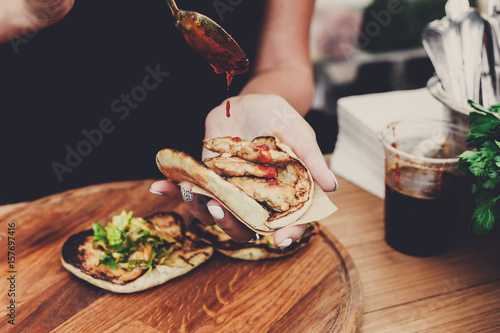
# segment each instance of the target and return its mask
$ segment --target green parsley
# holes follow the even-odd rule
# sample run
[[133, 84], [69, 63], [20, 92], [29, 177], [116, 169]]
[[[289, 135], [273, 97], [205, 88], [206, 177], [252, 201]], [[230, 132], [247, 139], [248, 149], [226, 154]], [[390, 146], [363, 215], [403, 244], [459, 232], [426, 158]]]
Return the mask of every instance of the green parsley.
[[468, 100], [474, 110], [470, 114], [470, 130], [466, 137], [467, 141], [467, 145], [469, 149], [460, 155], [461, 169], [468, 172], [471, 176], [472, 181], [471, 188], [475, 203], [475, 208], [471, 222], [474, 229], [478, 234], [484, 234], [491, 231], [497, 218], [500, 218], [500, 207], [497, 203], [500, 197], [500, 104], [493, 105], [488, 109], [475, 102]]
[[141, 218], [133, 217], [133, 212], [128, 212], [122, 211], [121, 214], [113, 217], [111, 222], [104, 227], [97, 222], [93, 223], [92, 227], [94, 234], [93, 246], [104, 252], [101, 256], [99, 264], [107, 265], [114, 270], [121, 268], [130, 271], [137, 267], [150, 270], [163, 263], [174, 248], [177, 243], [173, 237], [148, 220]]

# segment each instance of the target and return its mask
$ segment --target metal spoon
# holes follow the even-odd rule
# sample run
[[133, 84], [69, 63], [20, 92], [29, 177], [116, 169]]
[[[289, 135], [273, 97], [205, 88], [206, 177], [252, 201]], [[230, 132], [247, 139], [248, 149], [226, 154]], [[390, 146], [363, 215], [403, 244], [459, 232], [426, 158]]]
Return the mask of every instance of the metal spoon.
[[229, 85], [234, 75], [247, 72], [249, 67], [249, 61], [244, 52], [234, 39], [221, 27], [211, 19], [199, 13], [191, 11], [180, 10], [177, 6], [174, 0], [166, 0], [176, 21], [176, 27], [183, 35], [186, 41], [191, 47], [196, 52], [204, 58], [214, 69], [216, 73], [226, 73]]
[[446, 4], [446, 11], [448, 19], [444, 20], [445, 24], [444, 31], [445, 39], [444, 37], [446, 53], [447, 53], [448, 57], [450, 72], [450, 77], [458, 92], [458, 96], [454, 96], [461, 104], [467, 104], [467, 89], [464, 68], [464, 63], [462, 50], [463, 50], [460, 28], [460, 21], [458, 9], [460, 9], [460, 1], [453, 1], [449, 0]]
[[450, 83], [448, 61], [446, 57], [446, 51], [444, 47], [442, 24], [442, 22], [437, 20], [428, 24], [423, 33], [422, 40], [424, 48], [432, 63], [436, 73], [446, 90], [448, 90], [450, 94], [455, 95], [452, 90], [452, 84]]
[[456, 52], [453, 47], [450, 47], [449, 28], [449, 20], [446, 18], [430, 22], [424, 31], [422, 40], [424, 48], [428, 55], [433, 65], [436, 72], [442, 83], [444, 88], [455, 101], [462, 102], [462, 90], [460, 85], [461, 81], [456, 78], [456, 68], [453, 60], [457, 56], [452, 52]]
[[463, 65], [465, 77], [465, 82], [467, 90], [467, 99], [471, 99], [475, 101], [479, 100], [479, 95], [481, 76], [483, 43], [484, 27], [484, 22], [479, 13], [474, 10], [469, 10], [460, 21], [459, 26], [462, 39], [462, 47]]
[[485, 47], [485, 53], [483, 69], [483, 76], [486, 76], [491, 79], [491, 82], [486, 82], [487, 86], [486, 88], [490, 88], [489, 90], [482, 87], [483, 93], [482, 92], [483, 101], [488, 100], [487, 104], [483, 103], [484, 106], [488, 106], [500, 102], [500, 20], [499, 16], [500, 10], [500, 0], [490, 0], [488, 3], [488, 13], [482, 16], [485, 22], [485, 34], [486, 38]]

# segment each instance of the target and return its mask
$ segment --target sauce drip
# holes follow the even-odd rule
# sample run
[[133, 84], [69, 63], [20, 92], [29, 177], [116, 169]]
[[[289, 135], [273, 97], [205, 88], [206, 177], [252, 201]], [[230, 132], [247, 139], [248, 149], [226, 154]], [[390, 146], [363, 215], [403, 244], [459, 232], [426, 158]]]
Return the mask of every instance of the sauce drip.
[[[232, 82], [235, 73], [233, 71], [229, 71], [227, 72], [226, 73], [226, 79], [227, 83], [226, 94], [227, 96], [225, 97], [229, 98], [229, 93], [230, 85]], [[229, 119], [230, 115], [229, 110], [230, 106], [229, 101], [227, 101], [226, 106], [226, 115]]]
[[[224, 73], [226, 74], [227, 88], [226, 87], [227, 93], [227, 98], [229, 98], [229, 92], [230, 86], [234, 77], [234, 75], [238, 74], [242, 74], [247, 72], [249, 67], [249, 63], [248, 58], [237, 59], [231, 58], [230, 59], [226, 59], [226, 63], [222, 65], [211, 63], [209, 64], [214, 68], [215, 73], [219, 74]], [[230, 118], [230, 103], [228, 100], [226, 103], [226, 117]], [[233, 68], [228, 70], [227, 67]]]
[[230, 84], [231, 84], [234, 77], [235, 72], [233, 71], [229, 71], [227, 72], [226, 73], [227, 87], [228, 93], [229, 91]]
[[230, 102], [231, 101], [227, 100], [226, 105], [226, 117], [228, 117], [229, 119], [230, 115]]
[[[177, 12], [176, 28], [181, 32], [184, 38], [194, 51], [203, 57], [213, 68], [216, 74], [220, 74], [225, 73], [227, 82], [227, 95], [229, 98], [229, 88], [233, 79], [234, 75], [246, 73], [249, 69], [249, 61], [244, 52], [232, 37], [217, 24], [207, 17], [201, 14], [194, 12], [181, 10]], [[229, 111], [227, 111], [227, 117], [229, 117]]]
[[[229, 98], [229, 89], [234, 77], [234, 75], [238, 74], [242, 74], [247, 72], [249, 67], [248, 63], [249, 63], [247, 58], [243, 58], [245, 59], [240, 59], [236, 61], [233, 59], [226, 59], [227, 62], [223, 64], [218, 64], [210, 63], [216, 74], [220, 74], [225, 73], [226, 75], [227, 89], [227, 95]], [[227, 69], [228, 66], [232, 69]]]
[[230, 140], [233, 142], [237, 143], [241, 142], [241, 138], [237, 137], [234, 137]]
[[[247, 58], [244, 59], [239, 59], [235, 61], [235, 59], [225, 59], [224, 63], [209, 63], [217, 74], [225, 73], [226, 75], [227, 88], [229, 91], [229, 87], [231, 84], [235, 74], [243, 74], [247, 72], [249, 67], [249, 62]], [[232, 68], [227, 70], [227, 67]]]

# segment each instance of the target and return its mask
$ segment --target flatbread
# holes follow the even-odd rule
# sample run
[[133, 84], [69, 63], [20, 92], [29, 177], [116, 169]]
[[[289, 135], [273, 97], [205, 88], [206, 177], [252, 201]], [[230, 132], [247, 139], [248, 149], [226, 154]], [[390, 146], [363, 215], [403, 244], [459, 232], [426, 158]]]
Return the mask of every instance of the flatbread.
[[149, 272], [145, 270], [138, 278], [128, 281], [122, 281], [112, 273], [112, 269], [104, 265], [96, 266], [101, 251], [93, 249], [92, 243], [93, 239], [93, 230], [86, 230], [70, 236], [63, 245], [61, 260], [64, 267], [78, 277], [100, 288], [119, 293], [131, 293], [141, 291], [164, 283], [179, 276], [186, 274], [209, 259], [213, 253], [213, 248], [205, 244], [196, 236], [188, 231], [184, 231], [184, 224], [182, 219], [177, 213], [157, 213], [145, 218], [158, 225], [174, 237], [179, 242], [179, 246], [169, 256], [166, 264], [157, 266]]
[[207, 226], [195, 219], [192, 224], [193, 232], [203, 240], [215, 248], [219, 252], [227, 256], [237, 259], [252, 261], [285, 257], [295, 253], [306, 246], [309, 242], [319, 231], [319, 227], [318, 223], [309, 223], [303, 235], [298, 240], [287, 247], [281, 248], [274, 244], [272, 235], [267, 235], [253, 243], [239, 243], [234, 241], [226, 234], [218, 230], [212, 226]]
[[302, 193], [297, 204], [282, 212], [274, 211], [269, 209], [248, 195], [244, 191], [227, 181], [202, 163], [184, 153], [170, 149], [162, 149], [156, 156], [157, 165], [166, 178], [178, 184], [183, 181], [187, 181], [195, 185], [193, 192], [211, 196], [215, 198], [239, 220], [254, 231], [264, 234], [270, 234], [297, 221], [307, 210], [311, 203], [315, 186], [308, 168], [297, 157], [290, 148], [272, 136], [253, 139], [261, 142], [270, 140], [275, 143], [277, 150], [288, 153], [295, 162], [301, 164], [307, 173], [308, 191]]

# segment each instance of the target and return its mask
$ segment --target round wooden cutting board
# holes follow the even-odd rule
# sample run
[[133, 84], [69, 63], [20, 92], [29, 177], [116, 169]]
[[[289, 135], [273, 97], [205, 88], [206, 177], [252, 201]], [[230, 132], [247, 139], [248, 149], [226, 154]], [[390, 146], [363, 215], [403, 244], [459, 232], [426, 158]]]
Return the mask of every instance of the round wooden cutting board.
[[[104, 224], [122, 210], [133, 210], [135, 216], [146, 216], [159, 211], [176, 211], [186, 218], [190, 218], [181, 202], [150, 194], [148, 190], [152, 180], [103, 184], [70, 191], [31, 202], [0, 207], [0, 220], [16, 224], [16, 326], [9, 325], [5, 319], [0, 324], [0, 332], [7, 328], [11, 331], [100, 332], [128, 331], [153, 332], [355, 332], [361, 324], [362, 298], [359, 276], [351, 259], [342, 245], [331, 235], [321, 230], [304, 249], [287, 258], [254, 262], [240, 261], [216, 254], [206, 263], [187, 274], [158, 287], [134, 294], [114, 294], [96, 287], [77, 278], [63, 268], [60, 262], [62, 244], [70, 235], [89, 228], [94, 220]], [[2, 249], [7, 247], [7, 226], [0, 233]], [[8, 271], [6, 259], [0, 265], [3, 271]]]

